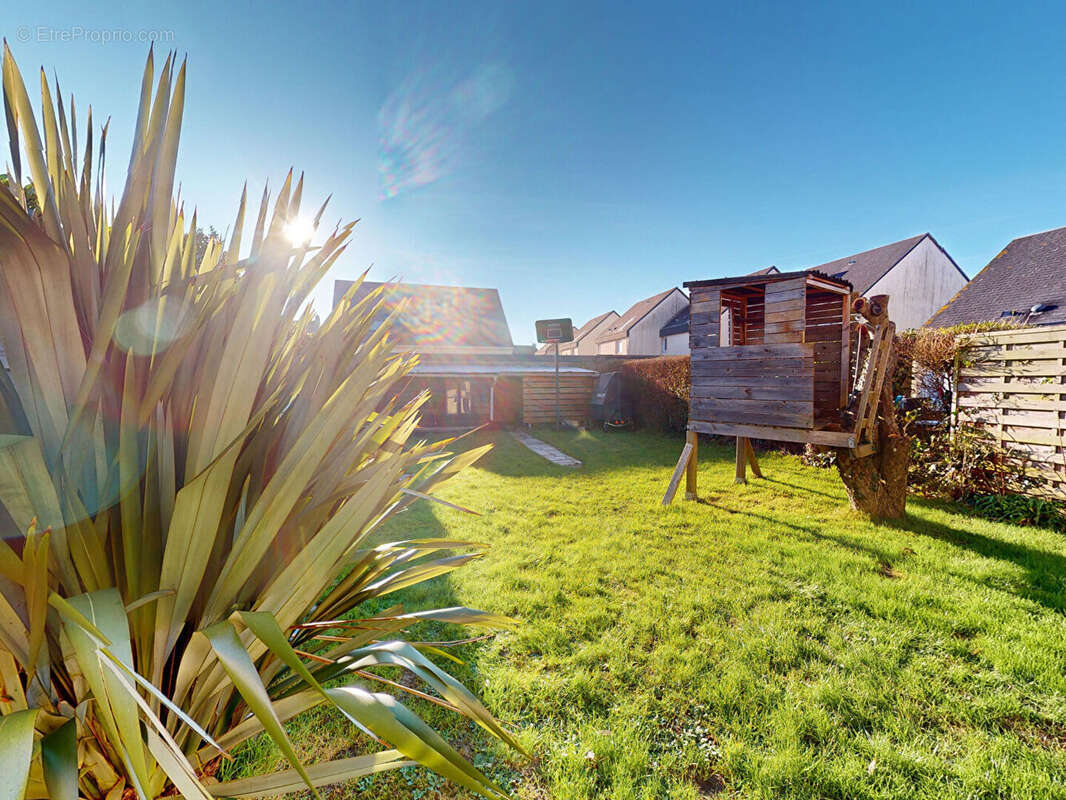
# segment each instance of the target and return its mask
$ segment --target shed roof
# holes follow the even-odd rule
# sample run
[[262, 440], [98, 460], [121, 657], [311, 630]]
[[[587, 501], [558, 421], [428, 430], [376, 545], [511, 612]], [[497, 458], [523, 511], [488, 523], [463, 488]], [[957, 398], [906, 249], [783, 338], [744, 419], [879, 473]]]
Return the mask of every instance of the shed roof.
[[[688, 333], [690, 325], [690, 306], [687, 305], [678, 311], [660, 330], [660, 336], [664, 337], [677, 334]], [[750, 276], [767, 276], [780, 274], [780, 270], [775, 266], [758, 269], [748, 274]]]
[[[408, 307], [395, 323], [392, 336], [396, 344], [444, 347], [512, 347], [513, 343], [497, 289], [435, 285], [396, 283], [389, 288], [387, 306], [392, 308], [403, 299], [410, 298]], [[353, 282], [340, 280], [335, 282], [334, 305], [348, 291]], [[356, 293], [356, 300], [384, 284], [365, 280]]]
[[687, 281], [683, 284], [686, 288], [714, 287], [723, 289], [732, 287], [765, 285], [802, 277], [813, 277], [841, 287], [851, 289], [852, 285], [849, 281], [841, 277], [829, 275], [815, 269], [770, 273], [763, 272], [740, 276], [705, 280]]
[[597, 338], [598, 342], [612, 341], [624, 338], [628, 335], [629, 330], [641, 320], [673, 292], [681, 292], [677, 287], [673, 287], [636, 303], [620, 316], [619, 321], [610, 327]]
[[[550, 363], [532, 364], [507, 363], [487, 364], [477, 363], [473, 364], [445, 363], [421, 363], [414, 366], [409, 374], [425, 376], [456, 376], [489, 377], [499, 375], [517, 376], [528, 375], [551, 375], [555, 373], [554, 365]], [[559, 370], [560, 374], [597, 374], [595, 370], [573, 366], [560, 365]]]
[[[926, 323], [926, 327], [946, 327], [959, 324], [1004, 319], [1029, 324], [1056, 324], [1066, 322], [1066, 227], [1014, 239]], [[1043, 312], [1031, 313], [1031, 309], [1039, 305], [1048, 306]]]

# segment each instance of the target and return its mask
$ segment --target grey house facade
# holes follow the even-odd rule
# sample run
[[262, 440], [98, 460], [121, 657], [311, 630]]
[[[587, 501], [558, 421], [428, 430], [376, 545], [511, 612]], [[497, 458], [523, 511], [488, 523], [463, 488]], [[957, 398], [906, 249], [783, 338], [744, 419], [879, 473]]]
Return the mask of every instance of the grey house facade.
[[812, 267], [816, 271], [851, 282], [855, 292], [864, 295], [889, 294], [889, 316], [900, 331], [919, 328], [967, 283], [967, 276], [950, 256], [928, 232], [913, 237]]

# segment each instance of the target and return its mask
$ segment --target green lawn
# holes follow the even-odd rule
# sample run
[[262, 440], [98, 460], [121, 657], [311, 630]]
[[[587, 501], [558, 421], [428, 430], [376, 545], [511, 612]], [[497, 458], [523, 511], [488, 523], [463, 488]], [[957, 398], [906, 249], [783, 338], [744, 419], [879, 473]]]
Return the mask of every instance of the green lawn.
[[[649, 434], [540, 433], [585, 464], [577, 471], [551, 466], [502, 433], [495, 452], [444, 488], [440, 496], [483, 513], [477, 518], [424, 502], [389, 523], [387, 538], [447, 535], [492, 543], [486, 558], [398, 597], [410, 609], [459, 603], [520, 618], [519, 628], [454, 651], [467, 662], [454, 670], [503, 721], [521, 732], [536, 760], [517, 758], [434, 706], [417, 707], [485, 770], [509, 786], [517, 798], [1066, 798], [1066, 538], [1050, 532], [987, 522], [949, 506], [915, 500], [903, 525], [874, 526], [850, 512], [836, 472], [804, 467], [793, 455], [761, 454], [765, 479], [734, 487], [732, 450], [701, 444], [700, 503], [659, 504], [682, 442]], [[465, 797], [418, 768], [334, 789], [337, 797]], [[355, 752], [348, 725], [325, 711], [314, 711], [289, 726], [305, 755], [320, 759]], [[244, 749], [239, 764], [263, 768], [278, 762], [270, 743], [260, 741]], [[441, 627], [418, 632], [422, 636], [457, 637], [471, 632]]]

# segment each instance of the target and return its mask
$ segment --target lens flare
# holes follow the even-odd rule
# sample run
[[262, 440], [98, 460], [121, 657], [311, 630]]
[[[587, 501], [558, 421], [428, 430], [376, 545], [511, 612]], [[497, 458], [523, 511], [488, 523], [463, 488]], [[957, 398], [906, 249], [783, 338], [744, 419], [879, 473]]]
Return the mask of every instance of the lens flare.
[[145, 356], [163, 352], [177, 339], [186, 333], [187, 310], [183, 299], [175, 296], [164, 296], [145, 303], [122, 314], [116, 323], [114, 337], [119, 347], [135, 355]]
[[513, 90], [514, 76], [506, 64], [485, 64], [464, 77], [448, 77], [443, 69], [424, 70], [409, 77], [388, 97], [378, 114], [380, 147], [379, 164], [382, 198], [392, 198], [405, 191], [434, 182], [453, 169], [458, 156], [477, 126], [506, 104]]

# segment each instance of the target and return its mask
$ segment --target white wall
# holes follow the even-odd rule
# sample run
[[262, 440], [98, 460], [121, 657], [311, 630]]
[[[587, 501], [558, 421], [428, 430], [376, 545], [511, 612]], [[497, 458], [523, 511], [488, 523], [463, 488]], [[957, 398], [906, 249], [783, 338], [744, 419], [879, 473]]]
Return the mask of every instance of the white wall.
[[[689, 335], [687, 331], [683, 333], [673, 334], [665, 337], [661, 337], [660, 344], [660, 353], [663, 355], [688, 355], [690, 351], [689, 344]], [[665, 339], [666, 348], [662, 349], [663, 339]]]
[[[664, 325], [689, 303], [688, 297], [676, 288], [642, 319], [632, 326], [629, 331], [629, 346], [628, 353], [632, 355], [661, 355], [661, 339], [659, 332]], [[688, 353], [687, 334], [685, 346], [681, 354]]]
[[892, 269], [867, 291], [866, 295], [885, 294], [890, 295], [889, 317], [900, 331], [921, 327], [937, 311], [968, 281], [931, 238], [926, 237]]

